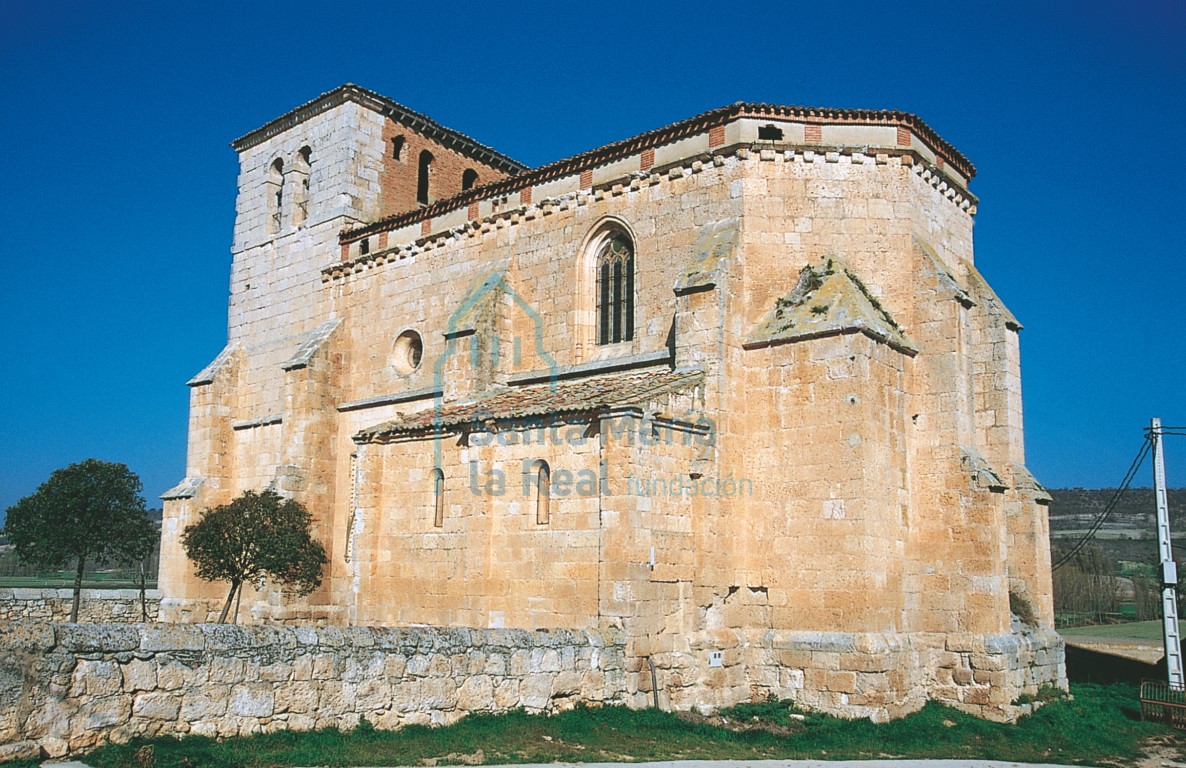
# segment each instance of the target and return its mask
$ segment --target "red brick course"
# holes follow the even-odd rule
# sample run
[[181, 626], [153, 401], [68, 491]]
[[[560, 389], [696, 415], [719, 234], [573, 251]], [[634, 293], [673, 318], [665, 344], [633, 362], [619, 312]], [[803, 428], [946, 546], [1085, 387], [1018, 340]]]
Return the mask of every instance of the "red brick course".
[[[462, 177], [467, 168], [478, 172], [478, 185], [504, 178], [507, 174], [432, 141], [391, 119], [386, 119], [383, 130], [384, 158], [379, 180], [381, 191], [376, 219], [402, 212], [417, 209], [420, 205], [417, 199], [420, 155], [426, 148], [433, 156], [429, 178], [429, 202], [448, 198], [462, 191]], [[398, 160], [393, 157], [393, 139], [402, 135], [405, 140]]]

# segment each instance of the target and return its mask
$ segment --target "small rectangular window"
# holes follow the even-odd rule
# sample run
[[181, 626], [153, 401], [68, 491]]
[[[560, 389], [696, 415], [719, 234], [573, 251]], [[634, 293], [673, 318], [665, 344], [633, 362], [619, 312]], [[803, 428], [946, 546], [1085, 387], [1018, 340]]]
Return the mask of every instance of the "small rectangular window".
[[768, 125], [764, 126], [760, 126], [758, 130], [758, 136], [759, 140], [780, 141], [783, 139], [784, 135], [782, 130], [773, 125]]

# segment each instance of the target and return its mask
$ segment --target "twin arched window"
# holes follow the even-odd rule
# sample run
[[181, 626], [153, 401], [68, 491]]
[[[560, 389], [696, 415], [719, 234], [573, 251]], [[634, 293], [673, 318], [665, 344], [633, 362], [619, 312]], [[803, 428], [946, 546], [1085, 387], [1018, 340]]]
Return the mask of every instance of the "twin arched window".
[[[551, 493], [550, 468], [546, 461], [540, 460], [533, 463], [532, 470], [534, 474], [536, 523], [540, 525], [550, 524], [550, 497]], [[434, 468], [431, 474], [432, 479], [434, 510], [433, 526], [437, 528], [443, 527], [445, 504], [445, 483], [443, 471], [439, 468]]]
[[[290, 167], [286, 168], [284, 160], [277, 156], [268, 167], [267, 192], [268, 228], [271, 233], [278, 233], [284, 228], [286, 215], [290, 225], [300, 226], [305, 223], [309, 214], [310, 196], [310, 177], [312, 170], [312, 150], [307, 144], [297, 152]], [[286, 202], [286, 185], [291, 187], [291, 198]]]
[[596, 257], [597, 289], [598, 344], [609, 344], [632, 340], [634, 332], [634, 249], [632, 241], [625, 233], [618, 232], [607, 238], [601, 243]]

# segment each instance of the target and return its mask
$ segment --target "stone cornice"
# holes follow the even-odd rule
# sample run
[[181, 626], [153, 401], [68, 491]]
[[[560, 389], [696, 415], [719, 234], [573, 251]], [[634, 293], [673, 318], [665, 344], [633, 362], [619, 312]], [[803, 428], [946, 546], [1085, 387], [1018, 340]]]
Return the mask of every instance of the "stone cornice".
[[461, 133], [440, 124], [425, 115], [414, 111], [377, 93], [348, 82], [270, 121], [263, 126], [232, 141], [229, 145], [238, 152], [242, 152], [282, 133], [319, 114], [347, 102], [352, 102], [390, 118], [449, 148], [480, 161], [499, 170], [513, 175], [525, 171], [528, 167]]
[[[449, 241], [481, 236], [496, 230], [577, 208], [615, 196], [637, 192], [644, 188], [701, 173], [709, 169], [723, 166], [731, 156], [743, 161], [824, 163], [843, 162], [884, 165], [894, 162], [906, 166], [956, 206], [970, 215], [975, 215], [977, 199], [935, 165], [928, 162], [914, 149], [891, 147], [829, 147], [770, 149], [753, 150], [748, 143], [721, 148], [711, 153], [697, 153], [674, 163], [644, 171], [637, 171], [594, 185], [591, 189], [575, 191], [536, 202], [521, 204], [455, 226], [443, 225], [423, 236], [328, 265], [321, 269], [322, 283], [328, 283], [390, 263], [408, 260], [421, 253], [444, 247]], [[389, 224], [374, 230], [380, 222], [361, 228], [343, 232], [341, 239], [344, 245], [380, 231], [388, 231], [419, 222], [431, 222], [434, 217], [464, 208], [472, 191], [481, 193], [477, 199], [491, 197], [486, 185], [425, 208], [382, 221]], [[462, 198], [466, 200], [445, 206]]]
[[[503, 179], [491, 182], [421, 208], [396, 213], [362, 226], [343, 230], [339, 239], [345, 244], [367, 236], [438, 216], [487, 198], [505, 196], [522, 189], [580, 173], [657, 147], [723, 127], [738, 120], [773, 118], [816, 126], [839, 125], [896, 127], [910, 131], [934, 153], [940, 174], [944, 165], [949, 165], [969, 181], [976, 173], [974, 165], [918, 117], [910, 113], [882, 110], [853, 110], [801, 107], [739, 102], [621, 141], [609, 144]], [[832, 146], [806, 140], [803, 144], [775, 143], [772, 147], [781, 150], [787, 148], [820, 153], [835, 152], [911, 152], [923, 163], [930, 163], [921, 153], [908, 147]], [[965, 197], [972, 198], [971, 194], [960, 184]]]

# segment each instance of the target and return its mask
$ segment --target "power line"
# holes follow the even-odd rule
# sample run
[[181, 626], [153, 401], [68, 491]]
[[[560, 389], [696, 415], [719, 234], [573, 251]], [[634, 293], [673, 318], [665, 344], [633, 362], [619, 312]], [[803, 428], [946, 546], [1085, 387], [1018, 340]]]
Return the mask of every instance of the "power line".
[[1051, 571], [1056, 570], [1074, 558], [1087, 544], [1099, 530], [1120, 500], [1132, 481], [1152, 447], [1152, 440], [1147, 435], [1121, 484], [1087, 532], [1069, 551], [1052, 564]]

